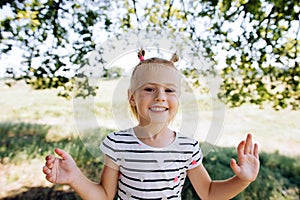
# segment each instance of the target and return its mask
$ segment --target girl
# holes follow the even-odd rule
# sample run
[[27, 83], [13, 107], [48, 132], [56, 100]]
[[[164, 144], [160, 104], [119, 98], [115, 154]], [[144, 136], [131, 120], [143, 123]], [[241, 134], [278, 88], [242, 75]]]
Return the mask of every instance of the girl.
[[168, 128], [169, 123], [175, 116], [178, 110], [180, 94], [181, 74], [175, 67], [173, 63], [177, 61], [178, 57], [175, 53], [170, 61], [157, 58], [144, 59], [145, 52], [142, 50], [137, 54], [141, 62], [136, 66], [132, 74], [128, 94], [128, 99], [133, 113], [139, 122], [137, 126], [126, 130], [109, 134], [100, 146], [105, 156], [105, 163], [99, 183], [91, 182], [80, 170], [70, 155], [61, 149], [55, 149], [55, 153], [61, 158], [50, 155], [46, 157], [46, 162], [43, 168], [47, 180], [53, 183], [68, 184], [84, 199], [102, 199], [106, 200], [114, 199], [116, 191], [119, 199], [150, 199], [154, 200], [175, 199], [181, 199], [181, 191], [187, 175], [198, 195], [202, 199], [231, 199], [246, 188], [250, 183], [256, 179], [259, 169], [258, 145], [252, 143], [252, 135], [248, 134], [246, 139], [237, 146], [238, 164], [233, 158], [229, 164], [236, 175], [226, 180], [212, 181], [202, 163], [202, 154], [198, 142]]

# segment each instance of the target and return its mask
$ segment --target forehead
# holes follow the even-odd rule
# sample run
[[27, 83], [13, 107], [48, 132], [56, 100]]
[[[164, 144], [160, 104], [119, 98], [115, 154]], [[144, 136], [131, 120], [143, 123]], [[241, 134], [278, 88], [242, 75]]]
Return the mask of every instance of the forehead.
[[156, 86], [171, 87], [177, 87], [177, 85], [171, 82], [167, 83], [169, 82], [166, 82], [162, 84], [155, 82], [147, 82], [141, 86]]
[[180, 71], [173, 67], [167, 66], [156, 65], [150, 66], [152, 65], [148, 66], [141, 66], [137, 68], [132, 78], [131, 82], [132, 86], [136, 88], [142, 85], [151, 83], [154, 84], [172, 85], [180, 87], [181, 75]]

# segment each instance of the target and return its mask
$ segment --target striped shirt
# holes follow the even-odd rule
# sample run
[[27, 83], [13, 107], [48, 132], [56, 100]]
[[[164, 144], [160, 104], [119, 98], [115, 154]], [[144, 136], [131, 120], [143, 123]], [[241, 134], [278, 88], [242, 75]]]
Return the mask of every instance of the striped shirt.
[[152, 147], [141, 142], [136, 136], [133, 129], [131, 128], [124, 131], [110, 133], [101, 144], [100, 148], [104, 154], [108, 156], [115, 164], [119, 166], [120, 174], [118, 182], [118, 196], [119, 200], [135, 199], [146, 200], [161, 200], [168, 199], [181, 200], [181, 191], [187, 174], [187, 170], [194, 168], [200, 165], [202, 161], [202, 155], [198, 141], [184, 136], [179, 133], [176, 133], [176, 139], [169, 145], [167, 147], [159, 148]]

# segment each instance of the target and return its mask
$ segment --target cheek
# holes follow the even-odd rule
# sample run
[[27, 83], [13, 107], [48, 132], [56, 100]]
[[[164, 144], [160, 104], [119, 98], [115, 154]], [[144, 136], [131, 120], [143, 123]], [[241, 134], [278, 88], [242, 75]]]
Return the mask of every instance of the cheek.
[[172, 96], [170, 99], [171, 104], [172, 102], [172, 106], [178, 108], [179, 104], [179, 98], [177, 96]]

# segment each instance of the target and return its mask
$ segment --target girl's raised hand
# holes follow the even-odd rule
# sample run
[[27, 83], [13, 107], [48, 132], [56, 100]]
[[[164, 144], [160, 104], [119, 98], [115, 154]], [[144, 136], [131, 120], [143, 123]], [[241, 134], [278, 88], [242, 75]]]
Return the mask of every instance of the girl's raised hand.
[[64, 184], [68, 184], [72, 182], [72, 181], [76, 176], [77, 169], [78, 169], [76, 164], [71, 155], [66, 152], [63, 150], [57, 148], [56, 147], [55, 152], [60, 158], [56, 157], [52, 155], [48, 155], [46, 158], [46, 162], [44, 166], [43, 167], [43, 172], [46, 176], [47, 180], [53, 183]]
[[258, 151], [258, 145], [255, 143], [254, 145], [253, 143], [251, 134], [248, 134], [246, 140], [241, 142], [240, 143], [237, 148], [238, 160], [238, 164], [233, 158], [230, 163], [230, 164], [233, 171], [236, 175], [239, 178], [244, 181], [251, 182], [255, 180], [258, 174], [260, 165]]

